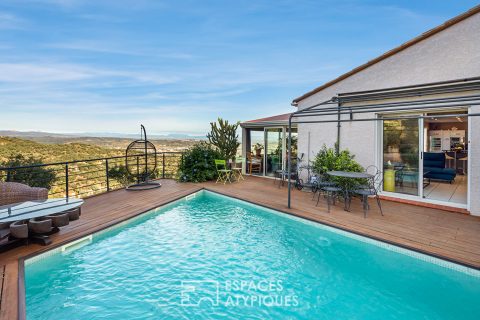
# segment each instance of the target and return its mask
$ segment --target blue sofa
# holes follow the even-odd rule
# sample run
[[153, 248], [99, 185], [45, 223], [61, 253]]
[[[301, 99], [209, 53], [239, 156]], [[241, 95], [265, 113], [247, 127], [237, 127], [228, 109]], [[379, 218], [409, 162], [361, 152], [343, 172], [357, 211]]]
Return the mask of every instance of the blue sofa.
[[424, 169], [423, 167], [424, 173], [424, 178], [446, 181], [452, 183], [456, 177], [456, 173], [455, 169], [451, 168], [446, 168], [445, 165], [446, 161], [445, 160], [445, 154], [443, 153], [423, 152], [423, 163]]

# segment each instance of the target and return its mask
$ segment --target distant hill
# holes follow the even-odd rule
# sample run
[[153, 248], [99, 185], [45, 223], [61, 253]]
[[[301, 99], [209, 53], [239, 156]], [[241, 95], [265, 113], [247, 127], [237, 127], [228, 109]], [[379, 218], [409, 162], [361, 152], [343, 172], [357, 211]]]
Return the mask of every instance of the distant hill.
[[[96, 136], [92, 133], [84, 134], [63, 134], [43, 132], [31, 131], [26, 132], [22, 131], [6, 130], [0, 130], [0, 137], [12, 137], [28, 140], [45, 144], [67, 144], [76, 143], [102, 147], [109, 149], [120, 149], [124, 150], [132, 141], [140, 138], [139, 135], [116, 136]], [[185, 138], [184, 135], [177, 135], [175, 134], [168, 137], [162, 136], [158, 136], [152, 135], [147, 138], [156, 145], [157, 151], [176, 151], [185, 149], [201, 140], [200, 137], [193, 137]]]
[[120, 150], [105, 148], [100, 146], [81, 143], [55, 144], [46, 144], [24, 139], [9, 137], [0, 137], [0, 162], [5, 161], [8, 157], [20, 154], [24, 155], [26, 157], [33, 157], [41, 159], [44, 163], [70, 161], [80, 159], [87, 159], [123, 155]]
[[[126, 148], [133, 139], [119, 138], [79, 137], [73, 137], [61, 135], [56, 135], [52, 136], [22, 136], [22, 138], [0, 136], [0, 162], [13, 155], [21, 154], [27, 157], [32, 156], [36, 158], [40, 158], [45, 163], [89, 159], [123, 155]], [[158, 152], [177, 151], [183, 150], [198, 142], [198, 140], [182, 140], [164, 139], [162, 140], [151, 140], [154, 144]]]
[[[34, 139], [55, 137], [56, 138], [116, 138], [129, 139], [133, 140], [135, 139], [139, 139], [140, 135], [138, 134], [105, 133], [54, 133], [38, 131], [26, 131], [4, 130], [0, 130], [0, 136], [16, 137]], [[193, 135], [177, 133], [170, 133], [172, 134], [158, 135], [148, 135], [148, 140], [164, 140], [168, 139], [181, 140], [205, 140], [207, 136], [197, 135]]]

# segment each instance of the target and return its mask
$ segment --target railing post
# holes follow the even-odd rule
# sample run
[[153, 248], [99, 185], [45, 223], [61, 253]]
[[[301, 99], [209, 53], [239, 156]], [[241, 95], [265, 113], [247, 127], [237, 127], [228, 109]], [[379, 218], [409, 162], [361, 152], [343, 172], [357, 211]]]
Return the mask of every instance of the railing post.
[[106, 168], [106, 180], [107, 192], [111, 191], [110, 190], [109, 175], [109, 162], [107, 158], [105, 162]]
[[165, 152], [163, 152], [162, 155], [162, 178], [165, 179]]
[[11, 178], [11, 171], [8, 169], [7, 168], [6, 182], [10, 182]]
[[140, 182], [139, 167], [139, 156], [136, 156], [137, 173], [137, 184], [141, 183]]
[[69, 175], [68, 162], [66, 162], [65, 165], [65, 181], [66, 195], [67, 199], [69, 196]]

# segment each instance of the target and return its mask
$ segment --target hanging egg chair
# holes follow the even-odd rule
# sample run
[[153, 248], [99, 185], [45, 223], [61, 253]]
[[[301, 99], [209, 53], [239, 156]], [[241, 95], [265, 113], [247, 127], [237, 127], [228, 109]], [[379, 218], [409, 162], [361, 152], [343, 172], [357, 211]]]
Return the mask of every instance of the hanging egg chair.
[[145, 127], [141, 124], [141, 139], [133, 141], [126, 149], [125, 166], [128, 174], [136, 179], [136, 183], [129, 186], [125, 189], [134, 191], [158, 188], [162, 185], [158, 182], [150, 179], [155, 178], [155, 174], [157, 166], [157, 155], [155, 145], [146, 139], [147, 137]]

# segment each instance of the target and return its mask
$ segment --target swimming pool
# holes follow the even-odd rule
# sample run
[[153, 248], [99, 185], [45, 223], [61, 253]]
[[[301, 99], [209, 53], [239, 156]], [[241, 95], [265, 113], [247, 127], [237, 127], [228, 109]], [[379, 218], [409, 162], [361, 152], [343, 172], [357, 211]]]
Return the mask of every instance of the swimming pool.
[[27, 319], [249, 319], [478, 319], [480, 314], [480, 272], [417, 253], [206, 191], [201, 192], [149, 212], [131, 220], [80, 240], [72, 245], [61, 247], [25, 261], [25, 284]]

